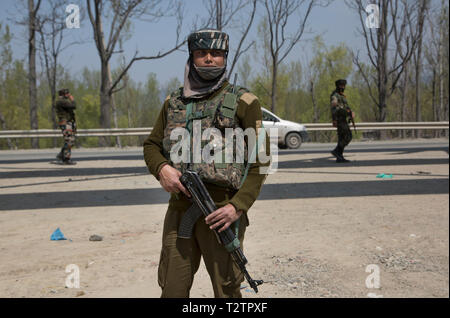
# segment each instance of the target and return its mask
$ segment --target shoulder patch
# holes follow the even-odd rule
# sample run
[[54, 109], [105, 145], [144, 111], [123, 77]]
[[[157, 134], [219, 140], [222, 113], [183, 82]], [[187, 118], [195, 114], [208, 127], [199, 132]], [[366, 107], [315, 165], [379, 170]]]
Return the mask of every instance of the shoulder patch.
[[257, 98], [254, 94], [247, 92], [245, 93], [239, 98], [247, 104], [249, 105], [254, 102], [254, 101], [258, 99]]

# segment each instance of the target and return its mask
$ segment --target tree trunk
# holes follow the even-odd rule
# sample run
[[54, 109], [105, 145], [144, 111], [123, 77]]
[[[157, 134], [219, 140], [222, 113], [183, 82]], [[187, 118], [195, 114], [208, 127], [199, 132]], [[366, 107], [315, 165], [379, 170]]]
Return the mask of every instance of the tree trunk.
[[[401, 122], [405, 122], [407, 120], [406, 117], [407, 110], [406, 107], [407, 103], [408, 79], [408, 65], [406, 65], [405, 68], [403, 76], [404, 76], [404, 81], [402, 84], [400, 93], [401, 95], [401, 109], [400, 114], [401, 114], [400, 118]], [[405, 130], [401, 130], [401, 138], [405, 138], [406, 136], [406, 132]]]
[[[6, 123], [6, 121], [1, 111], [0, 112], [0, 123], [3, 131], [4, 130], [8, 130]], [[12, 142], [10, 138], [7, 138], [7, 143], [10, 150], [12, 150], [16, 148], [14, 144]]]
[[[448, 119], [448, 111], [446, 111], [446, 106], [444, 106], [444, 64], [444, 34], [445, 8], [445, 1], [441, 1], [441, 8], [442, 12], [440, 21], [439, 34], [439, 42], [438, 59], [439, 71], [438, 75], [439, 81], [439, 114], [440, 119]], [[448, 135], [448, 130], [445, 130], [445, 134]], [[447, 107], [448, 109], [448, 104]]]
[[[57, 82], [57, 78], [58, 56], [58, 52], [54, 52], [52, 55], [53, 61], [53, 67], [50, 68], [51, 74], [51, 75], [49, 79], [50, 86], [49, 84], [50, 89], [52, 106], [51, 117], [53, 128], [54, 129], [58, 129], [59, 125], [57, 116], [56, 115], [56, 110], [57, 90], [57, 86], [56, 88]], [[59, 138], [53, 138], [53, 146], [57, 148], [58, 144]]]
[[[116, 109], [115, 99], [111, 92], [109, 92], [110, 94], [111, 110], [112, 108], [114, 127], [118, 129], [117, 107]], [[112, 77], [109, 65], [108, 63], [108, 77], [109, 87], [111, 87], [112, 83]], [[115, 141], [116, 139], [116, 145], [114, 146], [121, 148], [120, 136], [116, 136]]]
[[[386, 110], [387, 104], [386, 106], [387, 92], [387, 78], [386, 69], [385, 56], [382, 55], [379, 57], [380, 59], [378, 74], [378, 98], [379, 102], [378, 107], [379, 110], [378, 119], [379, 122], [385, 122], [386, 118]], [[384, 131], [380, 131], [380, 133], [379, 138], [383, 137], [381, 135], [385, 136], [385, 132]]]
[[[415, 95], [416, 113], [416, 121], [418, 122], [422, 121], [421, 111], [420, 96], [421, 90], [420, 92], [421, 71], [422, 62], [421, 64], [422, 39], [422, 35], [423, 23], [419, 22], [419, 26], [420, 30], [419, 33], [419, 37], [417, 47], [417, 52], [415, 69], [416, 75], [415, 73], [416, 80], [415, 87], [416, 97]], [[415, 133], [416, 138], [420, 138], [421, 136], [421, 130], [416, 130]], [[420, 14], [421, 16], [425, 13], [421, 12]], [[423, 18], [420, 19], [423, 20]]]
[[[387, 18], [387, 14], [388, 8], [387, 2], [382, 1], [381, 14], [382, 12], [380, 27], [377, 34], [377, 39], [378, 45], [377, 49], [378, 69], [377, 68], [378, 76], [378, 92], [379, 102], [378, 106], [379, 110], [378, 122], [386, 122], [386, 109], [387, 105], [386, 104], [388, 84], [387, 63], [387, 47], [388, 41]], [[379, 138], [383, 140], [386, 136], [386, 131], [382, 130], [378, 134]]]
[[[101, 76], [100, 99], [100, 126], [103, 128], [111, 128], [111, 109], [110, 111], [111, 101], [110, 88], [111, 84], [110, 79], [109, 63], [106, 61], [102, 61], [101, 66]], [[102, 136], [104, 137], [99, 137], [99, 146], [102, 147], [110, 146], [110, 138], [106, 136]]]
[[275, 59], [274, 61], [273, 59], [272, 74], [272, 83], [271, 102], [271, 112], [274, 113], [275, 113], [276, 107], [277, 87], [277, 65], [276, 63], [277, 59]]
[[[311, 79], [310, 84], [310, 93], [313, 106], [313, 123], [317, 123], [319, 119], [319, 117], [316, 99], [315, 98], [314, 83]], [[316, 130], [313, 135], [314, 137], [314, 141], [318, 142], [318, 133]]]
[[[51, 106], [52, 104], [51, 116], [53, 129], [57, 129], [58, 127], [58, 125], [56, 117], [56, 97], [55, 90], [52, 90], [51, 95]], [[53, 147], [58, 147], [58, 138], [53, 138]]]
[[130, 103], [130, 99], [128, 87], [128, 76], [124, 76], [124, 102], [126, 106], [127, 112], [127, 127], [130, 128], [131, 122], [131, 114]]
[[[111, 103], [113, 115], [114, 128], [118, 128], [118, 123], [117, 110], [114, 96], [111, 96]], [[120, 136], [116, 136], [115, 141], [116, 139], [116, 147], [122, 148], [121, 142], [120, 140]]]
[[222, 30], [222, 13], [223, 15], [222, 6], [222, 0], [216, 0], [216, 26], [217, 30]]
[[[439, 117], [437, 109], [436, 96], [436, 81], [437, 73], [436, 75], [436, 70], [433, 66], [432, 77], [432, 105], [433, 117], [433, 121], [439, 122]], [[434, 134], [433, 134], [435, 138], [439, 136], [439, 131], [437, 130], [433, 130]]]
[[[422, 119], [421, 113], [420, 96], [420, 53], [418, 53], [419, 57], [416, 67], [416, 79], [415, 90], [416, 94], [415, 98], [416, 110], [416, 121], [421, 123]], [[421, 135], [421, 130], [416, 130], [415, 133], [415, 137], [420, 139]]]
[[[34, 0], [28, 0], [29, 19], [28, 30], [29, 28], [28, 50], [29, 70], [28, 74], [29, 92], [29, 103], [30, 125], [30, 129], [38, 129], [37, 101], [36, 69], [36, 45], [35, 36], [36, 14], [37, 9], [35, 9]], [[39, 148], [38, 138], [31, 138], [31, 148]]]

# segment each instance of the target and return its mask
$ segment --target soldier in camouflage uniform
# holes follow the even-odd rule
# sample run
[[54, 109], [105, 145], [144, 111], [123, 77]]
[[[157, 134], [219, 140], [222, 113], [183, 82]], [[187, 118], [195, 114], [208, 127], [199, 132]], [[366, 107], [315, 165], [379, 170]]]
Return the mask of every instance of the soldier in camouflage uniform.
[[[188, 39], [189, 58], [185, 68], [184, 86], [170, 94], [166, 99], [151, 133], [144, 143], [144, 157], [150, 173], [154, 175], [165, 190], [171, 194], [163, 228], [162, 247], [158, 271], [158, 282], [162, 290], [161, 297], [188, 297], [202, 255], [211, 280], [215, 297], [241, 297], [240, 285], [244, 277], [224, 246], [220, 245], [212, 229], [222, 231], [231, 226], [235, 230], [242, 246], [245, 230], [249, 223], [247, 212], [257, 198], [266, 176], [259, 168], [267, 167], [270, 163], [260, 163], [259, 158], [251, 164], [236, 160], [231, 163], [215, 159], [210, 163], [188, 159], [179, 163], [172, 161], [170, 154], [177, 141], [170, 138], [171, 133], [177, 128], [184, 128], [194, 137], [196, 128], [203, 132], [208, 128], [218, 128], [212, 131], [224, 137], [226, 128], [240, 129], [253, 128], [257, 132], [262, 125], [262, 112], [258, 98], [246, 89], [238, 86], [233, 92], [233, 86], [228, 82], [226, 72], [226, 60], [228, 52], [228, 35], [218, 30], [201, 30], [191, 34]], [[193, 235], [190, 239], [178, 238], [177, 233], [181, 218], [190, 206], [189, 193], [178, 179], [186, 168], [197, 172], [208, 190], [218, 209], [205, 218], [201, 216], [195, 225]], [[266, 148], [262, 150], [269, 155], [270, 147], [266, 133], [264, 133]], [[194, 140], [189, 146], [191, 156], [197, 140]], [[206, 142], [201, 140], [202, 150]]]
[[68, 89], [62, 89], [58, 91], [59, 97], [56, 103], [56, 112], [59, 122], [59, 126], [62, 131], [64, 140], [64, 144], [60, 152], [56, 157], [62, 164], [72, 165], [76, 163], [71, 160], [71, 148], [73, 147], [75, 140], [76, 127], [76, 123], [74, 111], [76, 108], [76, 104], [73, 97], [70, 93]]
[[330, 153], [336, 157], [336, 162], [338, 163], [349, 162], [349, 160], [345, 159], [343, 155], [344, 149], [350, 142], [352, 139], [352, 133], [348, 124], [348, 121], [354, 118], [354, 114], [348, 105], [346, 97], [343, 93], [345, 89], [346, 83], [346, 79], [340, 79], [335, 82], [336, 88], [332, 93], [330, 97], [331, 110], [333, 126], [337, 127], [338, 137], [338, 143], [335, 149]]

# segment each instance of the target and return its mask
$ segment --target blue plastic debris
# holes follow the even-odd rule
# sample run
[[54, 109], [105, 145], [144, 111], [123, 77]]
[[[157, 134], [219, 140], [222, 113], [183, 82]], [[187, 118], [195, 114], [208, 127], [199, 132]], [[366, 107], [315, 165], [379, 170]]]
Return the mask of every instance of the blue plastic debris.
[[53, 233], [50, 238], [52, 240], [66, 240], [66, 239], [63, 234], [59, 228], [59, 226]]
[[376, 176], [377, 178], [388, 179], [392, 179], [393, 175], [391, 174], [387, 175], [383, 173], [381, 173]]

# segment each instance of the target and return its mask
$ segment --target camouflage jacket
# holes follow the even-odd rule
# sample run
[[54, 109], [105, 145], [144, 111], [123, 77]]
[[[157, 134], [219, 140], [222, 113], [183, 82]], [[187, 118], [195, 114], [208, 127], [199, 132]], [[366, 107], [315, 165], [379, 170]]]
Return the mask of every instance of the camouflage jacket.
[[[222, 135], [224, 128], [240, 128], [244, 130], [251, 127], [256, 130], [261, 127], [262, 119], [262, 111], [257, 97], [241, 87], [236, 93], [237, 97], [236, 101], [237, 107], [233, 118], [228, 118], [219, 111], [232, 87], [229, 83], [225, 82], [222, 87], [211, 95], [195, 102], [192, 106], [191, 118], [200, 120], [202, 133], [208, 128], [218, 128]], [[229, 203], [233, 204], [237, 210], [247, 211], [256, 199], [266, 176], [259, 171], [259, 166], [268, 166], [269, 162], [262, 164], [258, 159], [250, 165], [247, 177], [243, 183], [239, 186], [246, 164], [237, 162], [229, 163], [223, 161], [218, 164], [213, 162], [208, 164], [204, 162], [191, 164], [189, 168], [198, 172], [208, 189], [220, 187], [224, 190], [230, 190], [234, 193]], [[177, 127], [186, 128], [186, 113], [188, 106], [194, 100], [190, 99], [184, 100], [181, 96], [181, 89], [174, 92], [166, 98], [162, 109], [151, 133], [144, 143], [144, 158], [150, 172], [159, 180], [159, 173], [163, 165], [167, 163], [183, 172], [183, 163], [172, 163], [170, 156], [170, 150], [178, 140], [170, 140], [170, 133]], [[266, 153], [270, 154], [270, 144], [266, 134]], [[202, 150], [206, 142], [201, 142]], [[191, 133], [196, 127], [190, 127]]]
[[330, 97], [330, 101], [332, 120], [335, 121], [343, 122], [347, 122], [347, 117], [350, 116], [351, 118], [351, 110], [349, 106], [345, 95], [339, 93], [335, 90], [336, 91], [333, 91]]
[[75, 101], [71, 101], [69, 98], [63, 97], [59, 97], [56, 103], [56, 113], [59, 121], [65, 120], [68, 121], [75, 121], [75, 117], [74, 110], [76, 109], [76, 105]]

